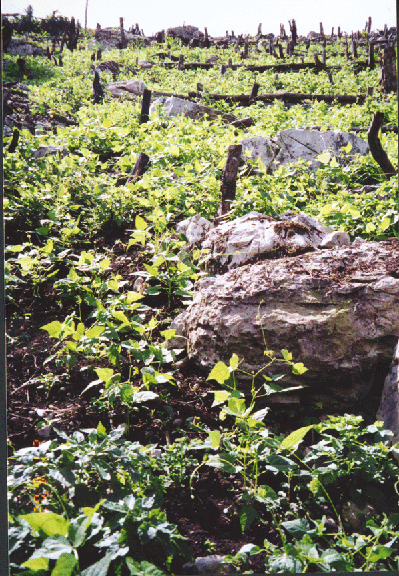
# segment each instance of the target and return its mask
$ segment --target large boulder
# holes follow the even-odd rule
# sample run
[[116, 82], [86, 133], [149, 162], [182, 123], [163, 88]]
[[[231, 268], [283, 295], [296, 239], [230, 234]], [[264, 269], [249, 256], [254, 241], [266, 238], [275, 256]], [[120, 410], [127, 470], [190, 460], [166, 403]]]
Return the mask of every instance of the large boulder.
[[381, 401], [377, 414], [377, 419], [384, 421], [385, 428], [391, 430], [394, 435], [391, 440], [393, 444], [399, 442], [399, 340], [394, 352], [392, 364], [389, 373], [385, 380]]
[[30, 42], [23, 38], [12, 38], [9, 43], [7, 50], [7, 53], [16, 55], [27, 56], [27, 55], [32, 56], [42, 55], [45, 54], [45, 50], [32, 42]]
[[170, 97], [161, 97], [153, 102], [150, 108], [150, 113], [155, 112], [157, 106], [163, 106], [167, 116], [172, 117], [183, 115], [195, 120], [208, 118], [213, 119], [220, 117], [229, 122], [235, 121], [236, 117], [231, 114], [223, 113], [216, 109], [206, 106], [200, 105], [192, 101], [174, 96]]
[[128, 80], [124, 81], [117, 81], [108, 83], [105, 88], [111, 93], [111, 96], [116, 97], [123, 96], [129, 99], [135, 99], [142, 96], [146, 87], [143, 81], [139, 80]]
[[[270, 172], [282, 165], [287, 165], [300, 159], [311, 161], [310, 168], [315, 169], [320, 168], [320, 162], [316, 159], [319, 154], [328, 151], [340, 162], [345, 162], [345, 157], [353, 158], [354, 154], [366, 155], [370, 149], [366, 141], [351, 133], [336, 131], [322, 131], [306, 129], [289, 129], [279, 132], [274, 138], [258, 137], [247, 138], [241, 141], [243, 152], [249, 151], [253, 159], [259, 158]], [[347, 156], [343, 156], [341, 149], [350, 143], [352, 147]]]
[[41, 158], [48, 156], [55, 156], [59, 155], [60, 159], [70, 154], [69, 150], [65, 146], [59, 145], [61, 146], [51, 145], [42, 145], [32, 152], [31, 157], [36, 159]]
[[167, 29], [167, 36], [174, 38], [180, 38], [187, 45], [193, 38], [200, 39], [204, 39], [204, 33], [200, 31], [197, 27], [188, 25], [190, 26], [174, 27]]
[[202, 262], [205, 268], [210, 272], [220, 274], [237, 267], [247, 262], [284, 255], [292, 255], [314, 250], [324, 245], [328, 248], [344, 244], [350, 244], [350, 238], [346, 232], [334, 232], [313, 218], [303, 213], [293, 214], [292, 211], [288, 211], [278, 218], [273, 218], [254, 211], [243, 216], [222, 224], [207, 231], [201, 244], [202, 248], [208, 251]]
[[[309, 370], [300, 377], [287, 373], [284, 382], [288, 385], [304, 384], [308, 387], [298, 393], [301, 401], [321, 402], [330, 408], [354, 405], [366, 397], [370, 390], [382, 389], [384, 378], [388, 370], [399, 333], [399, 239], [394, 238], [380, 242], [366, 242], [356, 245], [314, 252], [244, 265], [219, 276], [202, 279], [196, 283], [193, 302], [180, 318], [184, 325], [182, 335], [187, 338], [187, 355], [204, 368], [210, 369], [220, 360], [227, 362], [234, 352], [243, 360], [241, 368], [249, 372], [261, 370], [266, 362], [264, 352], [266, 348], [278, 353], [284, 348], [293, 353], [293, 362], [302, 362]], [[287, 366], [277, 359], [269, 369], [270, 373], [287, 371]]]

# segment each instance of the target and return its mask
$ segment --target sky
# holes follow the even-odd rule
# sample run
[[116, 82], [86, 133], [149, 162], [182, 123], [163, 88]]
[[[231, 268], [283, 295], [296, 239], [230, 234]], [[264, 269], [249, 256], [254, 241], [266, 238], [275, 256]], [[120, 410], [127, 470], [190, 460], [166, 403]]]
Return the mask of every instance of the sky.
[[[119, 17], [124, 17], [124, 26], [126, 30], [137, 23], [148, 37], [161, 30], [185, 24], [196, 26], [202, 31], [206, 26], [210, 36], [220, 36], [232, 31], [238, 34], [256, 34], [259, 23], [262, 23], [262, 32], [279, 34], [279, 26], [282, 22], [289, 35], [288, 21], [295, 18], [298, 34], [305, 35], [312, 31], [319, 31], [321, 21], [326, 34], [330, 34], [334, 25], [336, 34], [339, 25], [342, 31], [350, 32], [364, 29], [367, 18], [372, 16], [372, 30], [383, 29], [385, 22], [389, 27], [396, 26], [396, 0], [307, 0], [143, 0], [112, 0], [111, 4], [103, 0], [88, 0], [88, 28], [95, 28], [98, 22], [103, 28], [119, 26]], [[54, 10], [58, 10], [60, 15], [69, 17], [74, 16], [84, 27], [86, 0], [2, 0], [2, 13], [25, 13], [27, 7], [30, 3], [33, 8], [33, 15], [39, 18], [49, 16]]]

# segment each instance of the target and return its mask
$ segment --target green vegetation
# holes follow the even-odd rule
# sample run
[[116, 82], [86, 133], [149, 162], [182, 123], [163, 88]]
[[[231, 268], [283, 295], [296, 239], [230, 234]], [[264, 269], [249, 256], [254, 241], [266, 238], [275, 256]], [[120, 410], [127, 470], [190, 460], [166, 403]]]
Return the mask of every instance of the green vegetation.
[[[349, 414], [306, 419], [280, 434], [275, 425], [277, 416], [264, 404], [271, 393], [284, 391], [284, 375], [268, 377], [266, 364], [261, 386], [254, 375], [250, 399], [239, 390], [239, 358], [232, 356], [229, 367], [219, 361], [209, 376], [215, 428], [193, 417], [180, 424], [177, 437], [156, 456], [157, 445], [129, 441], [133, 415], [170, 422], [168, 395], [176, 382], [176, 363], [180, 351], [167, 346], [176, 331], [168, 329], [171, 319], [190, 302], [194, 282], [203, 274], [199, 268], [200, 250], [186, 250], [184, 237], [176, 233], [176, 223], [196, 213], [213, 219], [220, 203], [220, 182], [228, 146], [250, 136], [273, 136], [282, 129], [320, 125], [340, 130], [368, 126], [375, 111], [384, 111], [386, 124], [398, 124], [396, 95], [384, 95], [378, 86], [379, 69], [353, 72], [353, 66], [327, 45], [328, 64], [343, 66], [332, 70], [333, 86], [324, 72], [252, 73], [243, 68], [220, 75], [219, 69], [190, 71], [139, 68], [135, 79], [143, 80], [148, 89], [187, 94], [200, 81], [206, 93], [249, 93], [255, 79], [261, 86], [260, 92], [295, 91], [305, 93], [365, 94], [367, 86], [374, 86], [374, 95], [358, 106], [307, 102], [287, 108], [280, 102], [243, 107], [217, 102], [214, 106], [239, 118], [252, 117], [256, 125], [244, 131], [217, 121], [194, 122], [184, 117], [168, 118], [158, 109], [147, 124], [140, 124], [141, 102], [105, 97], [103, 104], [93, 105], [89, 37], [83, 40], [86, 50], [63, 51], [63, 68], [44, 57], [25, 58], [32, 113], [51, 116], [71, 114], [80, 124], [36, 135], [22, 129], [16, 152], [7, 152], [8, 138], [4, 137], [4, 215], [6, 226], [6, 292], [10, 318], [21, 318], [19, 303], [28, 297], [35, 303], [51, 287], [58, 314], [40, 327], [48, 339], [49, 353], [35, 382], [46, 398], [62, 385], [68, 386], [78, 366], [80, 397], [104, 414], [123, 413], [124, 425], [107, 430], [103, 424], [67, 433], [58, 429], [57, 438], [13, 451], [9, 467], [10, 574], [29, 576], [92, 576], [178, 573], [191, 556], [189, 545], [162, 509], [168, 490], [174, 488], [195, 498], [198, 481], [205, 469], [215, 469], [224, 475], [239, 506], [230, 510], [244, 538], [255, 525], [261, 536], [225, 558], [249, 574], [253, 558], [260, 558], [265, 572], [399, 570], [398, 465], [381, 421], [365, 427], [361, 417]], [[301, 210], [338, 230], [369, 240], [380, 240], [399, 235], [397, 176], [388, 180], [371, 156], [357, 157], [341, 166], [324, 153], [320, 170], [311, 172], [303, 160], [267, 175], [258, 162], [240, 168], [231, 218], [256, 210], [272, 217], [289, 209]], [[134, 66], [137, 60], [155, 61], [163, 45], [107, 51], [106, 58]], [[172, 52], [185, 54], [186, 61], [205, 61], [211, 51], [181, 47], [178, 40], [168, 40]], [[71, 155], [32, 159], [31, 153], [42, 144], [65, 145]], [[140, 151], [150, 156], [150, 165], [137, 183], [126, 183]], [[381, 134], [381, 143], [396, 168], [398, 163], [397, 134]], [[347, 520], [341, 506], [347, 501], [355, 502], [361, 512], [356, 527]], [[299, 380], [306, 368], [283, 349], [281, 356]], [[7, 55], [6, 82], [18, 80], [17, 56]], [[241, 63], [237, 52], [227, 49], [218, 51], [221, 62]], [[271, 64], [276, 60], [262, 51], [248, 63]], [[377, 191], [356, 194], [350, 191], [366, 184], [379, 184]], [[218, 553], [217, 545], [209, 539], [204, 543], [209, 553]], [[101, 83], [112, 80], [112, 74], [100, 73]], [[9, 337], [9, 355], [19, 342]], [[124, 275], [115, 265], [124, 256]], [[268, 350], [266, 360], [273, 363], [275, 354]], [[129, 79], [129, 72], [122, 72], [117, 79]], [[314, 44], [307, 58], [312, 63]], [[310, 434], [310, 448], [303, 445]]]

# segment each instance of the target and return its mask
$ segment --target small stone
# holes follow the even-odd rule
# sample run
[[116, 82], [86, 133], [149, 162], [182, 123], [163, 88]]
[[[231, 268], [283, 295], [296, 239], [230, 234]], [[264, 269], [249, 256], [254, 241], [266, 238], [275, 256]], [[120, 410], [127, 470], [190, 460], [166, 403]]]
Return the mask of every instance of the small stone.
[[194, 563], [195, 568], [197, 569], [199, 574], [231, 574], [235, 573], [235, 567], [231, 564], [223, 563], [226, 556], [216, 555], [212, 555], [210, 556], [197, 558]]
[[340, 246], [349, 246], [351, 243], [350, 238], [348, 233], [341, 231], [334, 231], [327, 235], [322, 241], [319, 248], [332, 248]]
[[160, 449], [155, 449], [151, 451], [150, 456], [156, 458], [158, 458], [162, 456], [162, 450]]

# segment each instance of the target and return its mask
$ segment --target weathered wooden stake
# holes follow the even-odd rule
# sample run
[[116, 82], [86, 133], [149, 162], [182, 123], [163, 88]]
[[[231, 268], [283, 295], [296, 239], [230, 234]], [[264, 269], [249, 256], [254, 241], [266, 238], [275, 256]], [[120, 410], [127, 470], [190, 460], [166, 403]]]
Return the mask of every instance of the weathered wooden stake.
[[221, 184], [221, 201], [217, 215], [218, 217], [225, 215], [230, 210], [231, 202], [236, 198], [236, 180], [238, 168], [242, 153], [242, 144], [229, 145], [227, 158], [225, 166], [223, 170]]
[[99, 74], [97, 70], [95, 72], [95, 76], [93, 82], [93, 100], [95, 104], [101, 103], [103, 99], [104, 93], [102, 87], [100, 83]]
[[97, 51], [96, 56], [97, 60], [101, 60], [102, 56], [102, 50], [100, 47]]
[[124, 21], [123, 17], [121, 17], [119, 18], [120, 22], [120, 44], [121, 48], [125, 48], [126, 46], [126, 42], [124, 30]]
[[134, 166], [130, 176], [125, 184], [132, 183], [136, 183], [141, 177], [144, 174], [145, 168], [149, 162], [150, 159], [149, 156], [142, 152], [140, 152]]
[[27, 74], [26, 67], [26, 63], [24, 59], [22, 58], [18, 58], [17, 61], [18, 68], [19, 72], [19, 75], [22, 80], [23, 76]]
[[222, 64], [220, 70], [220, 75], [224, 75], [225, 74], [227, 69], [226, 65]]
[[258, 83], [254, 82], [254, 84], [253, 84], [249, 98], [250, 101], [256, 98], [259, 91], [260, 86]]
[[381, 73], [380, 82], [384, 90], [384, 93], [397, 92], [398, 88], [397, 82], [396, 63], [396, 55], [394, 46], [389, 46], [383, 49], [383, 54], [381, 60]]
[[368, 86], [366, 89], [366, 97], [372, 97], [373, 93], [373, 88], [372, 86]]
[[258, 36], [262, 35], [262, 24], [261, 22], [258, 26], [257, 36], [258, 34]]
[[368, 65], [371, 71], [372, 70], [375, 68], [374, 51], [374, 42], [370, 42], [369, 46]]
[[228, 68], [232, 68], [232, 58], [229, 58], [228, 61]]
[[20, 134], [18, 128], [14, 128], [12, 138], [8, 148], [8, 152], [13, 153], [14, 153], [17, 147], [18, 142]]
[[178, 66], [178, 70], [182, 71], [183, 69], [184, 71], [184, 56], [185, 55], [181, 54], [179, 56]]
[[243, 55], [246, 60], [248, 58], [249, 48], [249, 43], [248, 38], [245, 39]]
[[357, 58], [358, 56], [357, 49], [357, 45], [356, 40], [353, 40], [352, 43], [352, 50], [353, 58]]
[[340, 40], [341, 36], [342, 36], [340, 27], [338, 27], [338, 37]]
[[326, 48], [327, 47], [323, 46], [322, 51], [322, 60], [324, 65], [326, 65]]
[[144, 89], [142, 103], [140, 119], [140, 124], [147, 123], [149, 120], [149, 111], [151, 100], [151, 91], [147, 89]]
[[320, 36], [324, 37], [324, 30], [322, 22], [320, 22]]
[[383, 149], [378, 136], [378, 132], [382, 125], [384, 120], [384, 113], [378, 111], [375, 113], [367, 133], [369, 146], [373, 157], [387, 176], [390, 177], [396, 174], [395, 170], [386, 153]]
[[97, 54], [93, 53], [91, 55], [91, 61], [95, 61], [96, 59], [96, 55]]
[[63, 63], [61, 55], [59, 55], [59, 66], [62, 67], [63, 67]]

